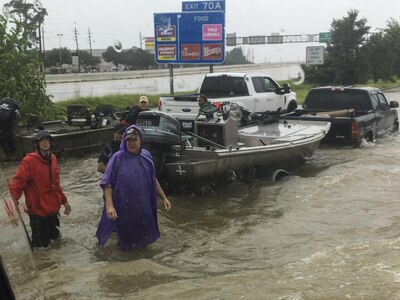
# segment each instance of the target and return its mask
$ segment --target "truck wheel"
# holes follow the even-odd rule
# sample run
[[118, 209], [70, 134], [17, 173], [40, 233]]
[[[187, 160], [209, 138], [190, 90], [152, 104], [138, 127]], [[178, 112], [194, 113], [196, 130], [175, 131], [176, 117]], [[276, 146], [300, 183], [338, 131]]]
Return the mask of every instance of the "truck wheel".
[[396, 119], [395, 124], [394, 122], [392, 129], [393, 127], [393, 132], [398, 132], [399, 130], [399, 121], [397, 120]]
[[297, 103], [293, 101], [289, 103], [287, 110], [287, 112], [293, 112], [297, 107]]
[[375, 135], [371, 130], [370, 133], [369, 131], [365, 137], [366, 141], [373, 143], [375, 142]]

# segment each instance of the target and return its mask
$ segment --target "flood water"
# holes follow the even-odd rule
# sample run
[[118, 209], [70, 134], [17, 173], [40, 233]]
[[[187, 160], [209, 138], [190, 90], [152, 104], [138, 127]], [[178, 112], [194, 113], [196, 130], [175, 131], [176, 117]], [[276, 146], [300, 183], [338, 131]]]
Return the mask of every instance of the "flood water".
[[[95, 234], [102, 206], [102, 194], [98, 184], [101, 176], [96, 172], [97, 155], [65, 159], [60, 162], [61, 182], [73, 210], [70, 216], [61, 215], [62, 239], [48, 250], [31, 253], [21, 225], [15, 228], [8, 223], [4, 210], [0, 210], [0, 251], [18, 299], [266, 299], [400, 299], [400, 135], [396, 133], [358, 148], [319, 148], [313, 157], [283, 181], [273, 183], [267, 178], [259, 178], [251, 185], [235, 183], [217, 192], [210, 192], [204, 195], [187, 195], [169, 196], [174, 208], [167, 213], [159, 205], [159, 219], [161, 238], [145, 250], [119, 251], [115, 237], [103, 248], [98, 247]], [[0, 177], [2, 198], [7, 198], [5, 178], [11, 178], [18, 163], [2, 163]], [[24, 214], [24, 220], [28, 225], [28, 218]]]

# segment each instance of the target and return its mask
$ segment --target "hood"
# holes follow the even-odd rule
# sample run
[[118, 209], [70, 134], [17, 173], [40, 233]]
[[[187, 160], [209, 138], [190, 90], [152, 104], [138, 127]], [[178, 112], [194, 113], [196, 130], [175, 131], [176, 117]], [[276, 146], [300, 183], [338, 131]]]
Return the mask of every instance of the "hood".
[[127, 147], [126, 149], [126, 144], [125, 140], [126, 134], [129, 130], [129, 129], [133, 128], [134, 129], [139, 133], [139, 137], [141, 142], [139, 154], [142, 152], [143, 142], [143, 137], [141, 129], [138, 126], [134, 125], [130, 125], [125, 131], [125, 133], [123, 135], [120, 146], [120, 150], [122, 150], [126, 152], [128, 152]]

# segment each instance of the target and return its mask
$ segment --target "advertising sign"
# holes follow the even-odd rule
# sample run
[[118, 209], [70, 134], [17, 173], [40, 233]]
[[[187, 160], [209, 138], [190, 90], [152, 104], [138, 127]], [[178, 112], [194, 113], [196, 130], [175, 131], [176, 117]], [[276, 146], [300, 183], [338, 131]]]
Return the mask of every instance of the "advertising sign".
[[158, 13], [154, 14], [155, 51], [155, 58], [157, 63], [164, 63], [181, 64], [185, 63], [206, 64], [215, 64], [224, 62], [225, 26], [225, 16], [224, 12], [218, 11], [202, 11], [198, 12]]

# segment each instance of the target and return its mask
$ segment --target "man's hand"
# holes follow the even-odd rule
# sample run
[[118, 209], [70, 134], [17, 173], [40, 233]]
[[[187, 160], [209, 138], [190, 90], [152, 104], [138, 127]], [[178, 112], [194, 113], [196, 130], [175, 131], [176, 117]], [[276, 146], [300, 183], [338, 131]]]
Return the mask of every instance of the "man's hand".
[[107, 215], [108, 218], [114, 220], [114, 221], [118, 218], [117, 213], [113, 205], [106, 205], [106, 209]]
[[65, 215], [69, 215], [71, 212], [71, 207], [68, 202], [64, 204], [64, 213]]

